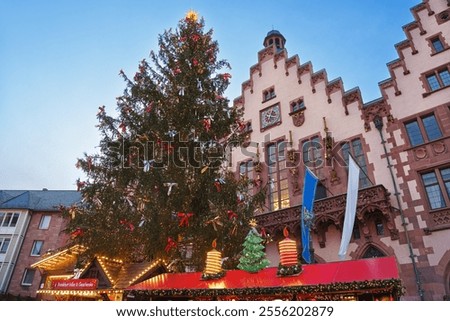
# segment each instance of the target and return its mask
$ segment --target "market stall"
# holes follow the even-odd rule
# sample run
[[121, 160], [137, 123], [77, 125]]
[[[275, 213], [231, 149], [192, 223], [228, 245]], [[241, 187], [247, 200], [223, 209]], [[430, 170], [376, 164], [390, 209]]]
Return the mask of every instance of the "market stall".
[[383, 257], [358, 260], [334, 262], [322, 264], [303, 265], [300, 273], [296, 275], [280, 276], [278, 267], [265, 268], [253, 274], [242, 270], [226, 270], [222, 277], [213, 279], [204, 279], [202, 272], [180, 273], [166, 273], [155, 276], [125, 289], [123, 300], [274, 300], [278, 299], [289, 300], [399, 300], [403, 290], [399, 275], [395, 257]]

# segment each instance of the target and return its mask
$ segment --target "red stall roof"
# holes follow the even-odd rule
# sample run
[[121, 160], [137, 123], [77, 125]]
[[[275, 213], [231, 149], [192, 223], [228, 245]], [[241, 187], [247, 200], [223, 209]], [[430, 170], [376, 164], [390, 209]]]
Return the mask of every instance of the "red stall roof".
[[220, 279], [210, 280], [201, 280], [202, 272], [180, 273], [166, 273], [159, 275], [127, 288], [126, 290], [138, 290], [155, 291], [174, 290], [178, 289], [183, 290], [231, 289], [258, 288], [298, 287], [327, 284], [361, 282], [365, 281], [380, 280], [398, 279], [399, 275], [395, 257], [384, 257], [380, 258], [376, 258], [335, 262], [321, 264], [303, 265], [303, 272], [295, 276], [277, 277], [277, 267], [266, 268], [256, 273], [251, 273], [240, 270], [232, 270], [226, 271], [226, 275]]

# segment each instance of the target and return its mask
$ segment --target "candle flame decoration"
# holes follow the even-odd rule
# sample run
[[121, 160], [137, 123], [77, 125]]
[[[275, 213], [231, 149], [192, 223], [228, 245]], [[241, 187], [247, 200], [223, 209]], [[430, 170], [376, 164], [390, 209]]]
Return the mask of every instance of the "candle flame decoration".
[[283, 234], [286, 239], [289, 235], [289, 232], [286, 226], [283, 230]]
[[222, 269], [222, 253], [217, 250], [216, 249], [217, 243], [216, 239], [212, 241], [212, 245], [213, 249], [211, 251], [207, 252], [206, 265], [205, 269], [202, 276], [202, 279], [206, 280], [211, 279], [216, 279], [221, 277], [224, 275], [224, 271]]

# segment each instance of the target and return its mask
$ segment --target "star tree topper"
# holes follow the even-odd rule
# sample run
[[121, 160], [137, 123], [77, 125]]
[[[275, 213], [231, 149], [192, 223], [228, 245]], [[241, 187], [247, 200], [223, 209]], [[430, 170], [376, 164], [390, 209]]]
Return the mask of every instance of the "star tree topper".
[[188, 11], [185, 17], [186, 17], [187, 20], [196, 21], [198, 20], [198, 13], [191, 9], [191, 10]]

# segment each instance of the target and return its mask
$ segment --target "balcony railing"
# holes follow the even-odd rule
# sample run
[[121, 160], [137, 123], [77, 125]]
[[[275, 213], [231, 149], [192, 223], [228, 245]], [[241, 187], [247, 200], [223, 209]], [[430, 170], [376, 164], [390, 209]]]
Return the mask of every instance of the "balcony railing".
[[[357, 209], [357, 220], [364, 224], [369, 214], [375, 211], [379, 211], [385, 219], [392, 239], [398, 239], [398, 231], [395, 227], [394, 220], [394, 215], [397, 210], [391, 206], [389, 198], [390, 194], [382, 184], [359, 190], [358, 194]], [[339, 195], [326, 198], [315, 201], [314, 208], [315, 220], [313, 229], [316, 233], [322, 224], [327, 224], [332, 223], [340, 230], [343, 224], [346, 202], [346, 194]], [[260, 226], [264, 227], [268, 232], [274, 234], [287, 226], [292, 231], [296, 231], [300, 223], [301, 204], [291, 207], [276, 211], [260, 214], [256, 218]]]

